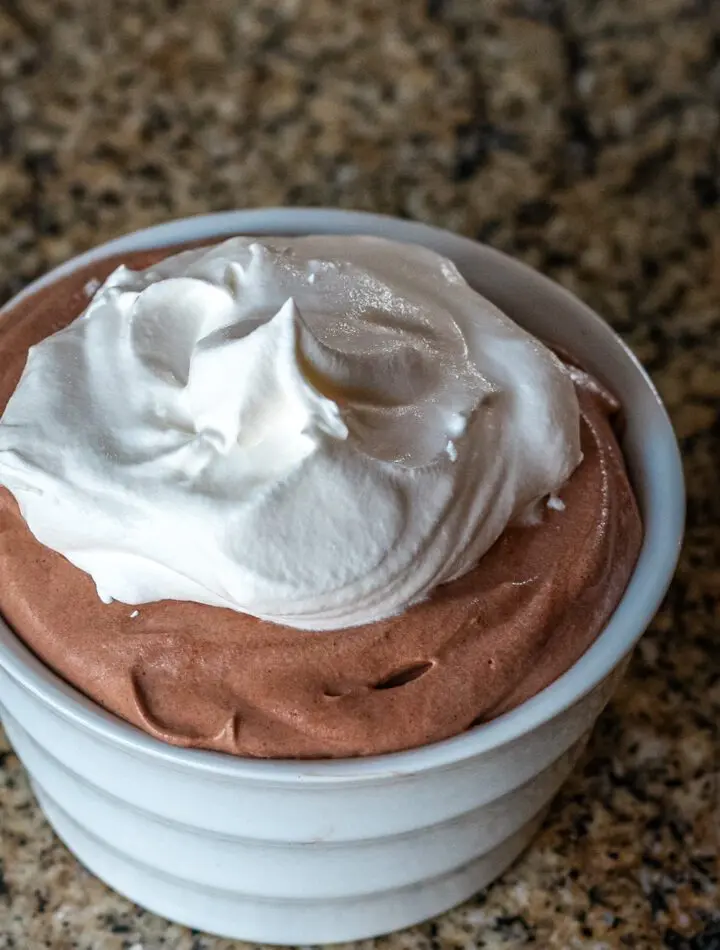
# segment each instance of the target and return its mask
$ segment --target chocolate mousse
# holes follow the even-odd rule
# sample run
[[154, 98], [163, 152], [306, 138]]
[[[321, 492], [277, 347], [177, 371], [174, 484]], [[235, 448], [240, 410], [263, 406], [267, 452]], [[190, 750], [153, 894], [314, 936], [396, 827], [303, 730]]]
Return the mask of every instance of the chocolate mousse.
[[[0, 614], [44, 663], [92, 700], [153, 736], [173, 744], [255, 757], [300, 758], [361, 756], [409, 749], [449, 737], [512, 709], [554, 681], [582, 655], [603, 628], [621, 598], [634, 567], [642, 540], [641, 521], [612, 422], [620, 409], [613, 396], [578, 368], [569, 367], [579, 409], [579, 462], [564, 483], [534, 506], [532, 516], [513, 518], [468, 571], [462, 568], [385, 617], [331, 627], [331, 622], [282, 622], [273, 614], [254, 615], [213, 593], [209, 602], [171, 597], [123, 602], [112, 590], [109, 604], [97, 596], [101, 584], [64, 555], [40, 542], [27, 525], [13, 493], [0, 487]], [[149, 267], [174, 252], [164, 248], [96, 262], [23, 299], [0, 322], [0, 413], [4, 410], [22, 375], [30, 348], [72, 323], [86, 308], [94, 288], [121, 264], [133, 270]], [[497, 398], [491, 385], [478, 396], [478, 406]], [[449, 442], [448, 447], [449, 467], [458, 450]], [[381, 465], [392, 464], [377, 449]]]

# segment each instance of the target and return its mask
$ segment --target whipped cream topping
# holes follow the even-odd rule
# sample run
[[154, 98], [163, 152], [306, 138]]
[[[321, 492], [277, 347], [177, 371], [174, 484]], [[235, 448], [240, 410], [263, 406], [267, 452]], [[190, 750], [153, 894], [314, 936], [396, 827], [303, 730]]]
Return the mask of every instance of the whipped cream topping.
[[84, 313], [64, 329], [31, 348], [23, 375], [0, 421], [0, 482], [12, 492], [33, 535], [93, 577], [101, 597], [135, 605], [167, 598], [222, 606], [302, 629], [341, 629], [391, 616], [473, 567], [510, 522], [562, 486], [580, 461], [579, 410], [572, 379], [557, 358], [472, 289], [451, 262], [424, 248], [364, 237], [314, 236], [290, 240], [234, 238], [211, 248], [184, 251], [140, 273], [119, 267], [97, 291]]

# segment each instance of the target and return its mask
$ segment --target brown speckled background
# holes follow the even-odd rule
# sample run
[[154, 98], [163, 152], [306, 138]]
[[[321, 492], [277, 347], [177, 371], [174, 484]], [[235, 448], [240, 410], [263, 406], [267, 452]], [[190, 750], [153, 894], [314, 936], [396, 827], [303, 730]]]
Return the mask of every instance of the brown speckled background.
[[[682, 440], [689, 487], [689, 532], [677, 582], [583, 758], [531, 850], [494, 886], [438, 921], [368, 945], [363, 950], [518, 950], [716, 950], [720, 945], [718, 745], [720, 710], [720, 422], [720, 3], [712, 0], [0, 0], [0, 302], [51, 265], [103, 239], [175, 216], [234, 207], [286, 203], [363, 208], [421, 219], [482, 239], [525, 259], [578, 293], [613, 323], [648, 366], [662, 391]], [[242, 946], [170, 925], [117, 897], [82, 869], [52, 834], [37, 809], [18, 761], [0, 736], [0, 950], [228, 950]]]

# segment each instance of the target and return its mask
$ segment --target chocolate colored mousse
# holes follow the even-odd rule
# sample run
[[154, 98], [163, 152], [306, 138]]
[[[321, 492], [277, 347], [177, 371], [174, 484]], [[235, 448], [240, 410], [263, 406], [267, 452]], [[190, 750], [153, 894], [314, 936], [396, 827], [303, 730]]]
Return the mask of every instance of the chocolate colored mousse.
[[[601, 631], [623, 595], [643, 540], [640, 518], [612, 421], [619, 408], [613, 397], [581, 371], [573, 373], [581, 410], [582, 462], [536, 525], [508, 528], [471, 572], [436, 589], [431, 598], [389, 619], [347, 629], [314, 633], [270, 623], [228, 609], [180, 601], [163, 601], [138, 606], [102, 602], [90, 577], [38, 542], [27, 528], [12, 494], [0, 487], [0, 612], [19, 637], [50, 668], [97, 703], [155, 737], [178, 746], [212, 749], [238, 755], [277, 758], [350, 757], [404, 750], [447, 738], [506, 712], [543, 689], [576, 662]], [[0, 413], [21, 376], [29, 347], [67, 325], [85, 309], [92, 281], [101, 281], [121, 263], [138, 270], [174, 252], [164, 248], [96, 262], [17, 303], [0, 323]]]

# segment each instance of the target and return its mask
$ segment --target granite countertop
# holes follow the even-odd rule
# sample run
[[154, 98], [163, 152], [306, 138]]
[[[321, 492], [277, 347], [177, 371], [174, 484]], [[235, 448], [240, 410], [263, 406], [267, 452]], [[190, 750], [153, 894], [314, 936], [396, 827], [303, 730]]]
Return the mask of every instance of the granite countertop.
[[[0, 303], [34, 276], [82, 249], [129, 230], [180, 215], [261, 204], [331, 205], [368, 209], [424, 220], [476, 237], [524, 259], [573, 290], [611, 321], [649, 368], [662, 392], [682, 441], [689, 489], [688, 536], [677, 580], [581, 761], [533, 846], [500, 881], [459, 909], [429, 924], [366, 945], [398, 950], [537, 947], [546, 950], [709, 950], [720, 947], [720, 897], [717, 886], [718, 783], [713, 774], [720, 706], [720, 504], [718, 500], [720, 363], [720, 29], [713, 0], [242, 0], [0, 0]], [[173, 926], [116, 896], [81, 868], [54, 836], [40, 814], [16, 757], [0, 735], [0, 950], [228, 950], [241, 945]]]

